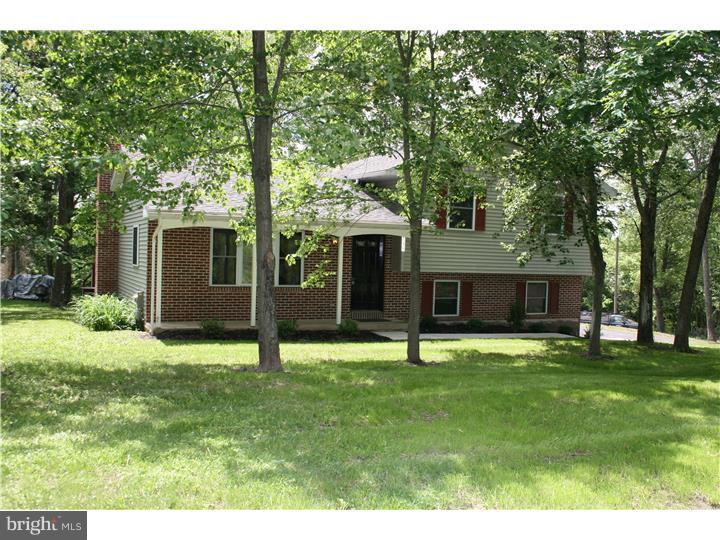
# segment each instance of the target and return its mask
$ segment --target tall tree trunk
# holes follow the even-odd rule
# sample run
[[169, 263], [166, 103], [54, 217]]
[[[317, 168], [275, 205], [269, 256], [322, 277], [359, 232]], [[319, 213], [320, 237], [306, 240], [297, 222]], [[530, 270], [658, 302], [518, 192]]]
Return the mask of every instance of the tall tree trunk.
[[647, 345], [654, 344], [653, 327], [653, 307], [655, 263], [655, 217], [654, 213], [641, 220], [640, 231], [640, 242], [641, 246], [640, 269], [639, 310], [639, 318], [636, 342]]
[[259, 371], [282, 371], [276, 313], [275, 285], [275, 257], [272, 244], [271, 163], [272, 123], [272, 99], [269, 92], [265, 40], [265, 31], [252, 31], [254, 65], [253, 69], [254, 89], [256, 98], [253, 131], [252, 175], [254, 186], [256, 221], [256, 244], [258, 267], [258, 327]]
[[[656, 318], [656, 331], [661, 332], [666, 332], [665, 309], [664, 303], [665, 299], [666, 291], [665, 287], [659, 287], [654, 284], [657, 283], [657, 275], [656, 273], [653, 289], [654, 289]], [[664, 275], [669, 266], [670, 246], [669, 242], [665, 239], [663, 246], [660, 268]]]
[[706, 318], [707, 338], [708, 341], [713, 342], [717, 341], [713, 318], [713, 311], [712, 296], [710, 276], [710, 266], [708, 252], [708, 238], [706, 237], [702, 252], [702, 269], [704, 302]]
[[588, 247], [589, 247], [591, 263], [593, 271], [593, 301], [592, 310], [591, 333], [588, 355], [591, 359], [597, 359], [601, 357], [601, 344], [600, 339], [601, 335], [603, 292], [606, 264], [604, 260], [599, 237], [596, 233], [592, 233]]
[[410, 240], [410, 247], [411, 253], [410, 270], [408, 322], [407, 361], [413, 364], [423, 364], [420, 353], [419, 327], [420, 323], [421, 297], [421, 236], [422, 228], [421, 221], [415, 220], [411, 223]]
[[690, 352], [689, 339], [691, 313], [702, 252], [702, 248], [705, 242], [709, 222], [717, 189], [718, 179], [720, 175], [720, 131], [718, 131], [708, 166], [705, 186], [703, 194], [698, 210], [680, 301], [678, 317], [675, 334], [674, 345], [675, 349], [681, 352]]
[[58, 178], [58, 204], [57, 223], [62, 235], [61, 244], [61, 251], [54, 264], [55, 270], [53, 286], [50, 295], [50, 305], [56, 307], [65, 306], [70, 302], [72, 294], [72, 265], [71, 261], [72, 251], [72, 228], [71, 221], [74, 213], [75, 199], [76, 171], [69, 171]]

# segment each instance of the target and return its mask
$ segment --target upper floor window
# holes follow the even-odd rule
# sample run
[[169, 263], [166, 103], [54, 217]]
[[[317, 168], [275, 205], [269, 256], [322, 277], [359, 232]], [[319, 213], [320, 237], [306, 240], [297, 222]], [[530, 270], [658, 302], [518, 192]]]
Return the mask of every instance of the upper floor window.
[[475, 209], [475, 197], [471, 197], [461, 201], [452, 201], [449, 203], [449, 207], [447, 227], [450, 229], [474, 229]]
[[293, 286], [298, 286], [302, 283], [303, 265], [302, 259], [296, 260], [291, 265], [287, 260], [287, 255], [294, 255], [300, 247], [302, 240], [302, 233], [298, 232], [288, 238], [281, 234], [278, 241], [278, 265], [277, 267], [278, 285]]
[[565, 225], [565, 200], [563, 196], [558, 196], [555, 203], [549, 210], [547, 221], [544, 229], [547, 234], [561, 235], [564, 231]]
[[528, 281], [526, 288], [526, 314], [547, 314], [548, 282], [544, 281]]

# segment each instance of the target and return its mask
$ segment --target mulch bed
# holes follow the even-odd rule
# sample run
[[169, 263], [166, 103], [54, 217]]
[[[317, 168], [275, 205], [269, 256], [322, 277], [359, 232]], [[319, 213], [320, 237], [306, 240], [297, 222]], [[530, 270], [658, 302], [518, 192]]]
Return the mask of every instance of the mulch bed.
[[[291, 338], [280, 338], [282, 342], [378, 342], [392, 341], [390, 339], [368, 331], [359, 331], [357, 335], [352, 337], [344, 336], [333, 330], [299, 330]], [[155, 337], [160, 340], [202, 340], [225, 341], [256, 341], [258, 337], [257, 330], [250, 329], [225, 331], [221, 338], [207, 338], [201, 330], [193, 329], [187, 330], [168, 330], [160, 333]]]

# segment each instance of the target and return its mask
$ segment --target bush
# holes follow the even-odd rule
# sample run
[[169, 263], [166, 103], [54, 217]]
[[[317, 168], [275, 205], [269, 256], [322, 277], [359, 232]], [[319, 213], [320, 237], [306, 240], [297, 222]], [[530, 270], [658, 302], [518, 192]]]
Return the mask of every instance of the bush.
[[225, 329], [224, 322], [216, 319], [208, 319], [200, 321], [200, 327], [204, 337], [211, 339], [217, 339], [223, 337]]
[[113, 295], [83, 295], [73, 301], [71, 306], [76, 322], [94, 331], [110, 331], [136, 328], [136, 304], [131, 300]]
[[297, 333], [298, 329], [297, 320], [282, 320], [278, 322], [278, 331], [279, 337], [283, 339], [287, 339], [293, 337]]
[[466, 325], [468, 330], [475, 331], [475, 332], [482, 331], [485, 327], [485, 322], [482, 320], [476, 318], [472, 318], [467, 321]]
[[539, 333], [546, 332], [546, 325], [542, 322], [534, 322], [529, 325], [529, 331], [535, 333]]
[[353, 337], [357, 336], [359, 331], [357, 322], [353, 320], [348, 319], [339, 324], [337, 329], [339, 334], [346, 337]]
[[421, 317], [419, 328], [420, 326], [420, 332], [430, 332], [435, 331], [438, 327], [438, 321], [436, 317], [428, 315]]
[[559, 333], [571, 336], [576, 336], [575, 332], [571, 326], [567, 325], [561, 325], [557, 328]]
[[525, 309], [524, 305], [520, 302], [516, 302], [512, 304], [507, 320], [508, 323], [515, 332], [518, 332], [522, 330], [526, 316]]
[[585, 339], [586, 339], [590, 340], [592, 336], [592, 332], [591, 328], [587, 328], [584, 333], [582, 337]]

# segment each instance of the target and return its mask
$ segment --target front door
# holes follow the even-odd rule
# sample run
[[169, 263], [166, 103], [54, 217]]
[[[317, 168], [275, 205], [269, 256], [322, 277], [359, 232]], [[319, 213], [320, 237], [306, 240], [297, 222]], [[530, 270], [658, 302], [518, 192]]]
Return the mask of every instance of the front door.
[[352, 268], [351, 303], [351, 310], [383, 310], [383, 284], [384, 280], [383, 263], [384, 237], [380, 235], [364, 235], [353, 237]]

